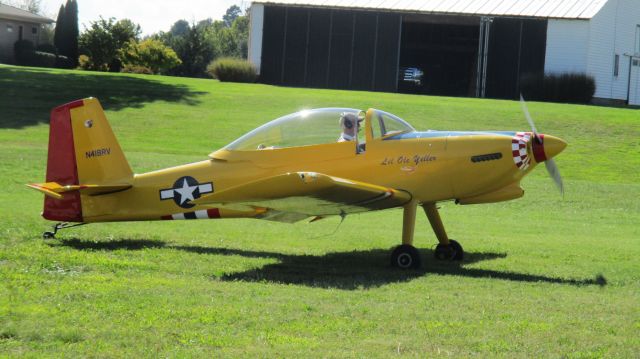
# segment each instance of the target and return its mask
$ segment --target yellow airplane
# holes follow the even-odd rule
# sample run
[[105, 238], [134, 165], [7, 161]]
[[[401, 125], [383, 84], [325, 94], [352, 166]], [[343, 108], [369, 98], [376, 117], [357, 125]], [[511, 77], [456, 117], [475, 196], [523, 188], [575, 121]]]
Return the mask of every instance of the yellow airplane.
[[452, 200], [461, 205], [506, 201], [524, 196], [519, 181], [542, 161], [562, 191], [562, 181], [552, 158], [565, 149], [566, 143], [557, 137], [538, 134], [522, 101], [524, 112], [534, 132], [493, 132], [417, 131], [405, 121], [389, 113], [374, 109], [326, 108], [300, 111], [274, 120], [246, 134], [225, 147], [210, 154], [207, 160], [141, 174], [133, 173], [114, 135], [98, 100], [87, 98], [52, 109], [51, 116], [46, 182], [27, 185], [45, 194], [43, 217], [57, 222], [53, 231], [44, 233], [44, 238], [53, 238], [58, 230], [82, 224], [101, 222], [225, 218], [254, 218], [290, 223], [310, 218], [316, 220], [332, 215], [345, 216], [352, 213], [403, 207], [402, 243], [391, 252], [391, 265], [401, 268], [420, 267], [420, 256], [413, 243], [416, 212], [419, 204], [423, 208], [439, 242], [435, 250], [435, 258], [442, 260], [462, 260], [464, 251], [459, 243], [448, 238], [436, 206], [438, 202]]

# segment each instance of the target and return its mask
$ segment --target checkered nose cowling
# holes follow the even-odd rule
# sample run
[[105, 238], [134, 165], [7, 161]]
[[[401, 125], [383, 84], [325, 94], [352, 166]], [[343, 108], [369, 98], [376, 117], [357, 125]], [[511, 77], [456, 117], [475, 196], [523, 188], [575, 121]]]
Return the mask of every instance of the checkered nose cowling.
[[528, 150], [527, 146], [531, 139], [532, 135], [530, 132], [518, 132], [512, 139], [512, 153], [513, 159], [517, 168], [523, 171], [527, 170], [530, 165], [530, 158], [528, 154]]

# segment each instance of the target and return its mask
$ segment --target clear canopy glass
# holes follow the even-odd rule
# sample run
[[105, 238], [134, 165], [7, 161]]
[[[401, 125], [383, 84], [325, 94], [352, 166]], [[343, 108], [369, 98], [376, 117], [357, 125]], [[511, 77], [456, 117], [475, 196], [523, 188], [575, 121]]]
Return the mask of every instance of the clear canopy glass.
[[374, 110], [371, 120], [371, 125], [373, 134], [373, 138], [384, 137], [388, 137], [402, 133], [411, 132], [416, 131], [412, 126], [402, 119], [390, 113], [379, 110]]
[[[333, 143], [338, 141], [342, 131], [340, 124], [341, 117], [348, 113], [352, 113], [360, 119], [364, 120], [365, 112], [357, 109], [347, 108], [322, 108], [318, 109], [305, 110], [284, 116], [274, 120], [244, 135], [228, 145], [224, 149], [234, 151], [246, 151], [263, 150]], [[374, 110], [374, 117], [372, 121], [376, 126], [373, 137], [386, 136], [403, 132], [415, 131], [408, 123], [397, 117], [384, 111]]]

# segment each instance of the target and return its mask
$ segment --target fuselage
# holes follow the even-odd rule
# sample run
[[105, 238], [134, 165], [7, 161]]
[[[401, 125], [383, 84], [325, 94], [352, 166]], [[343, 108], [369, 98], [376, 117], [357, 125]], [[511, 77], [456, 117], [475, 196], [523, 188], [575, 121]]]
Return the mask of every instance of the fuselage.
[[[83, 195], [82, 204], [85, 222], [174, 219], [183, 218], [222, 218], [255, 217], [256, 211], [241, 212], [192, 204], [188, 201], [210, 192], [217, 192], [264, 178], [290, 172], [308, 171], [408, 191], [418, 202], [434, 202], [457, 199], [462, 203], [479, 203], [511, 199], [522, 196], [519, 181], [537, 165], [531, 146], [526, 147], [527, 163], [519, 164], [514, 150], [518, 132], [468, 132], [428, 131], [407, 133], [384, 138], [368, 139], [364, 150], [357, 154], [355, 142], [346, 142], [283, 148], [259, 149], [248, 151], [219, 150], [211, 154], [207, 160], [156, 171], [135, 175], [132, 187], [128, 190], [94, 197]], [[560, 141], [551, 136], [546, 136], [548, 142]], [[184, 188], [199, 188], [189, 193]], [[548, 153], [549, 158], [557, 153]]]

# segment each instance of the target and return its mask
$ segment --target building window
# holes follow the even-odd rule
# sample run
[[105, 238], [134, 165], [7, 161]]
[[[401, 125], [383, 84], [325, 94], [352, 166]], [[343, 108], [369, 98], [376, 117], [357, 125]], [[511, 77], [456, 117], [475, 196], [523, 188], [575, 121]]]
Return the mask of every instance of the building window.
[[14, 32], [13, 31], [13, 25], [8, 24], [6, 28], [6, 31], [10, 33]]
[[32, 34], [35, 35], [38, 33], [38, 28], [36, 27], [32, 27]]
[[614, 76], [617, 77], [618, 77], [619, 71], [619, 55], [617, 54], [615, 54], [614, 65]]
[[635, 52], [636, 54], [640, 54], [640, 25], [637, 25], [636, 27], [635, 46]]

